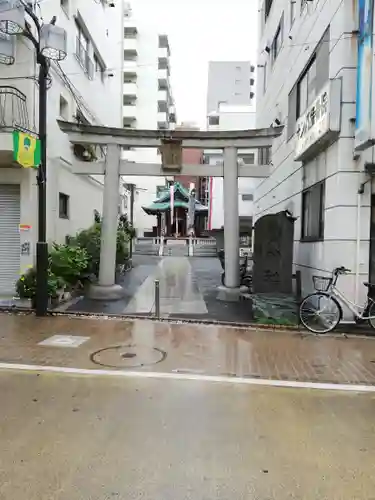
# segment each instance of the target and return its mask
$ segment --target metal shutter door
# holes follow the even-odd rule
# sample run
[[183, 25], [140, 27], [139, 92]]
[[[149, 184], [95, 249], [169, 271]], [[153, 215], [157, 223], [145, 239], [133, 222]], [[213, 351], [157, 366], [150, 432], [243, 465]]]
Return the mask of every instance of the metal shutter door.
[[20, 269], [20, 235], [19, 231], [20, 217], [20, 185], [4, 185], [0, 184], [0, 295], [14, 296], [15, 290], [15, 283], [19, 277]]

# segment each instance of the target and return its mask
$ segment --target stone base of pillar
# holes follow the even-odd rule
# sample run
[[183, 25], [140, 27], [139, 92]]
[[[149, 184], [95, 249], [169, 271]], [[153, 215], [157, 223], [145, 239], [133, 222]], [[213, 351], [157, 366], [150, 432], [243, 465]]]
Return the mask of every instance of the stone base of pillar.
[[218, 300], [226, 302], [238, 302], [240, 299], [241, 291], [240, 287], [236, 288], [230, 288], [223, 286], [219, 286], [218, 289], [217, 287], [218, 291], [217, 300]]
[[90, 286], [88, 294], [89, 298], [96, 300], [100, 300], [107, 301], [117, 300], [121, 299], [124, 295], [124, 290], [121, 286], [116, 284], [108, 286], [99, 285], [95, 284]]

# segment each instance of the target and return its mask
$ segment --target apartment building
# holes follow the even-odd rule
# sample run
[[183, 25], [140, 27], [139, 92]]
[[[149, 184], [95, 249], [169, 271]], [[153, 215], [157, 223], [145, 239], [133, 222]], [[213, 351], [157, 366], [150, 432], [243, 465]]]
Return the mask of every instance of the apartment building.
[[[353, 271], [340, 279], [339, 287], [352, 301], [361, 302], [368, 291], [361, 283], [367, 280], [375, 281], [375, 253], [374, 184], [371, 176], [374, 154], [374, 132], [371, 121], [374, 79], [372, 78], [373, 0], [368, 2], [345, 0], [304, 0], [296, 2], [292, 0], [261, 0], [259, 7], [260, 34], [258, 56], [257, 97], [257, 127], [268, 127], [273, 124], [284, 125], [282, 136], [275, 141], [272, 153], [273, 170], [269, 178], [262, 181], [255, 191], [254, 206], [256, 219], [269, 213], [287, 210], [296, 218], [294, 237], [294, 268], [302, 272], [302, 287], [305, 294], [313, 290], [312, 276], [317, 275], [328, 275], [333, 268], [342, 265]], [[344, 316], [351, 318], [347, 310]]]
[[[67, 39], [66, 58], [58, 63], [51, 61], [49, 73], [47, 116], [47, 237], [49, 241], [64, 242], [67, 235], [74, 235], [77, 231], [88, 227], [93, 223], [95, 211], [102, 212], [103, 178], [87, 175], [76, 175], [72, 173], [72, 164], [75, 157], [91, 161], [102, 153], [98, 150], [71, 146], [65, 134], [61, 133], [56, 120], [60, 119], [116, 126], [121, 126], [122, 116], [119, 110], [122, 96], [122, 84], [120, 76], [121, 60], [121, 3], [91, 0], [50, 0], [35, 6], [34, 15], [45, 22], [56, 16], [56, 25], [65, 30]], [[38, 212], [36, 170], [23, 168], [13, 159], [12, 131], [16, 129], [36, 136], [38, 131], [38, 88], [36, 76], [38, 72], [34, 45], [23, 35], [11, 36], [2, 35], [0, 40], [0, 296], [14, 295], [14, 285], [20, 274], [35, 263], [35, 246], [37, 239], [37, 216]], [[26, 14], [25, 20], [36, 35], [30, 16]]]
[[[135, 1], [133, 10], [133, 4], [125, 3], [123, 19], [123, 127], [153, 130], [157, 129], [164, 130], [174, 126], [176, 119], [175, 105], [172, 92], [171, 81], [170, 47], [167, 34], [158, 32], [152, 21], [142, 16], [137, 16], [137, 6]], [[137, 185], [134, 206], [134, 225], [138, 236], [150, 235], [156, 225], [156, 218], [145, 213], [141, 206], [149, 206], [157, 197], [157, 187], [166, 183], [165, 179], [160, 177], [126, 177], [123, 181]], [[161, 163], [161, 157], [157, 150], [138, 148], [132, 151], [124, 152], [124, 157], [131, 161], [140, 162]]]
[[249, 61], [210, 61], [208, 69], [207, 106], [207, 115], [211, 112], [218, 111], [220, 104], [237, 105], [248, 105], [252, 104], [254, 98], [255, 80], [255, 66]]

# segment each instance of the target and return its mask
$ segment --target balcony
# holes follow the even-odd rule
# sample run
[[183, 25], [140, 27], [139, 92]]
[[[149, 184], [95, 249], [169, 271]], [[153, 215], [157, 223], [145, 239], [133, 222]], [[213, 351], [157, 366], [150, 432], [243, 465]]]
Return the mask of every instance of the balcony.
[[136, 83], [132, 83], [128, 82], [130, 83], [124, 83], [123, 86], [123, 95], [126, 96], [127, 96], [132, 99], [136, 99], [137, 95], [137, 85]]
[[158, 129], [168, 129], [169, 125], [168, 117], [168, 113], [166, 112], [158, 112], [157, 117], [157, 123]]
[[137, 74], [137, 61], [133, 60], [124, 60], [123, 63], [124, 76], [127, 75], [125, 76], [135, 77]]
[[13, 142], [12, 131], [17, 130], [28, 133], [35, 134], [29, 120], [28, 113], [26, 96], [15, 87], [7, 86], [0, 86], [0, 165], [9, 167], [19, 165], [13, 161]]
[[124, 56], [130, 55], [135, 56], [138, 54], [138, 42], [136, 38], [125, 38], [124, 41]]
[[164, 60], [162, 61], [168, 62], [169, 61], [170, 53], [169, 49], [166, 47], [159, 47], [158, 52], [158, 56], [159, 60]]
[[124, 38], [135, 38], [138, 33], [137, 27], [134, 25], [130, 25], [130, 24], [124, 27]]
[[169, 73], [167, 69], [160, 69], [158, 70], [158, 74], [159, 88], [162, 89], [168, 89], [169, 85]]
[[131, 122], [137, 119], [137, 109], [135, 105], [131, 105], [127, 104], [129, 105], [123, 105], [123, 117], [127, 122]]

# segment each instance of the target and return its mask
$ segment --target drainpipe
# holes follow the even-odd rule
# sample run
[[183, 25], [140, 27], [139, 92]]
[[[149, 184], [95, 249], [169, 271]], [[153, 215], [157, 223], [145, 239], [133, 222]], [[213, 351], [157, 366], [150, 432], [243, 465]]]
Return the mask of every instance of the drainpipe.
[[355, 301], [354, 299], [355, 304], [359, 304], [359, 290], [360, 286], [359, 282], [360, 278], [360, 254], [361, 232], [361, 196], [364, 191], [364, 184], [362, 184], [358, 190], [357, 195], [357, 220], [356, 241], [356, 245], [355, 268]]

